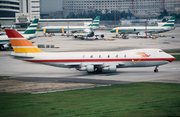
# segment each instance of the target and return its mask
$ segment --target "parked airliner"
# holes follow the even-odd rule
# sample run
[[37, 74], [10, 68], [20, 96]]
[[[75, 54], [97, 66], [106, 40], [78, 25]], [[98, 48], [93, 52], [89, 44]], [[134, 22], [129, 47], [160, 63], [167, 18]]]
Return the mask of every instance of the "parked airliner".
[[119, 34], [136, 34], [138, 35], [140, 33], [146, 33], [144, 32], [151, 33], [160, 33], [164, 32], [169, 31], [175, 28], [174, 25], [175, 20], [176, 16], [175, 15], [173, 16], [165, 23], [161, 26], [147, 26], [147, 29], [145, 26], [141, 26], [137, 27], [139, 26], [133, 27], [118, 27], [114, 28], [109, 32], [114, 33], [118, 31]]
[[[38, 20], [40, 19], [37, 18], [35, 19], [34, 20], [25, 31], [23, 34], [23, 36], [29, 40], [36, 37], [36, 33], [35, 35], [38, 23]], [[5, 50], [11, 48], [11, 45], [7, 35], [3, 35], [5, 36], [0, 36], [0, 48], [1, 50]]]
[[54, 66], [58, 67], [69, 68], [75, 68], [80, 71], [86, 71], [89, 73], [95, 72], [96, 73], [100, 73], [103, 71], [107, 71], [114, 72], [118, 69], [116, 68], [137, 67], [146, 67], [155, 66], [155, 68], [154, 72], [158, 72], [158, 71], [157, 67], [161, 65], [167, 64], [175, 59], [174, 57], [164, 52], [160, 49], [138, 49], [122, 51], [106, 52], [70, 52], [50, 53], [44, 52], [35, 46], [29, 41], [16, 31], [12, 29], [5, 29], [6, 33], [8, 36], [12, 46], [13, 46], [14, 52], [12, 52], [10, 56], [13, 58], [18, 59], [25, 61], [37, 63]]
[[79, 38], [83, 40], [85, 39], [83, 38], [89, 39], [87, 38], [95, 36], [96, 38], [94, 39], [98, 40], [97, 36], [98, 37], [99, 35], [102, 39], [104, 37], [105, 33], [97, 33], [92, 30], [88, 29], [83, 29], [85, 30], [80, 31], [80, 33], [78, 32], [73, 34], [74, 39], [75, 38]]
[[99, 28], [100, 16], [97, 16], [92, 22], [92, 23], [87, 25], [86, 23], [84, 26], [47, 26], [43, 27], [38, 31], [42, 31], [46, 30], [46, 33], [60, 33], [64, 31], [68, 31], [68, 30], [72, 32], [73, 33], [78, 32], [76, 31], [87, 29], [88, 28], [92, 30], [92, 29], [96, 29]]

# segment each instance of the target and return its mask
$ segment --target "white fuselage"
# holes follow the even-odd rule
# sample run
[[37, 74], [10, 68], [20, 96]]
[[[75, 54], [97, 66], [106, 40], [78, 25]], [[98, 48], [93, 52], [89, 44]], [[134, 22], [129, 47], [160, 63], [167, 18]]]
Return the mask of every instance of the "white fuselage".
[[142, 27], [118, 27], [114, 28], [109, 32], [116, 32], [116, 29], [118, 29], [118, 32], [124, 34], [122, 33], [133, 34], [137, 34], [141, 32], [154, 33], [159, 33], [168, 31], [174, 29], [174, 27], [157, 27], [151, 26], [153, 27], [149, 26], [145, 27], [146, 26]]
[[86, 67], [91, 65], [94, 68], [98, 68], [105, 69], [103, 68], [108, 67], [115, 66], [116, 68], [131, 67], [144, 67], [157, 66], [161, 65], [166, 64], [174, 60], [174, 57], [166, 53], [159, 49], [134, 49], [136, 50], [131, 50], [116, 52], [72, 52], [52, 53], [13, 53], [10, 55], [14, 58], [19, 59], [23, 59], [21, 60], [32, 62], [44, 64], [58, 67], [71, 68], [79, 68]]
[[46, 29], [46, 31], [53, 31], [51, 32], [56, 31], [61, 31], [63, 29], [67, 31], [69, 30], [72, 31], [84, 30], [85, 29], [92, 28], [89, 26], [45, 26], [47, 27], [43, 27], [38, 31], [44, 31], [42, 30]]
[[[7, 35], [2, 35], [4, 36], [0, 36], [0, 44], [2, 44], [11, 43], [9, 41], [9, 37], [8, 39]], [[22, 34], [22, 36], [29, 40], [36, 37], [36, 34]]]

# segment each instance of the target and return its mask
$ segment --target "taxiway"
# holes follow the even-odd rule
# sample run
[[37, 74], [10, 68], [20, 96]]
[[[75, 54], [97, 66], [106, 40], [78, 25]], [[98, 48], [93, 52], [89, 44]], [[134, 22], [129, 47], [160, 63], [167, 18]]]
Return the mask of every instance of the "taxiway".
[[[88, 83], [111, 84], [123, 83], [136, 82], [165, 82], [180, 83], [180, 61], [175, 61], [169, 64], [159, 67], [159, 73], [153, 73], [154, 67], [140, 68], [119, 68], [117, 72], [114, 73], [104, 72], [101, 74], [89, 74], [84, 71], [78, 71], [74, 69], [60, 68], [49, 66], [38, 64], [31, 63], [13, 59], [9, 56], [12, 50], [7, 51], [0, 51], [0, 76], [12, 76], [12, 79], [27, 81], [36, 82], [56, 82], [54, 83], [63, 82], [68, 83], [75, 82]], [[113, 41], [104, 41], [104, 39], [94, 40], [93, 38], [86, 40], [75, 39], [71, 37], [60, 36], [60, 33], [52, 37], [38, 37], [30, 41], [36, 45], [40, 44], [49, 45], [54, 45], [56, 48], [39, 48], [42, 50], [48, 52], [58, 52], [75, 51], [73, 52], [80, 51], [117, 51], [129, 49], [144, 48], [158, 48], [166, 50], [171, 49], [180, 49], [180, 29], [179, 27], [174, 30], [165, 33], [167, 37], [160, 37], [156, 39], [146, 38], [148, 39], [141, 38], [137, 38], [132, 37], [135, 35], [130, 35], [130, 39], [116, 39]], [[111, 35], [105, 35], [105, 39], [112, 39], [113, 34]], [[98, 32], [109, 33], [109, 31], [104, 31]], [[173, 35], [176, 38], [172, 38]]]

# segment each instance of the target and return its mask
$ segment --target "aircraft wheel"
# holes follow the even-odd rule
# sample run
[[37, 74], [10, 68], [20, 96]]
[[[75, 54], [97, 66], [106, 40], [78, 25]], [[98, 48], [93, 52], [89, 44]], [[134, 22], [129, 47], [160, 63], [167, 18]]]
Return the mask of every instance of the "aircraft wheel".
[[95, 73], [102, 73], [102, 69], [97, 69], [96, 68]]
[[154, 72], [158, 72], [158, 69], [155, 69]]
[[98, 38], [95, 38], [95, 40], [98, 40]]

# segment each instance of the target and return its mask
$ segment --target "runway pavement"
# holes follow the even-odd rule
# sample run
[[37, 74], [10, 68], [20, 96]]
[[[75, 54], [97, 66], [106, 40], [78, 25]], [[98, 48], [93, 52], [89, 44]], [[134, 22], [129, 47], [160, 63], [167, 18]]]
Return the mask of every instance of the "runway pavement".
[[[0, 51], [0, 76], [12, 76], [12, 79], [20, 80], [25, 81], [38, 82], [69, 83], [88, 83], [111, 84], [118, 84], [136, 82], [165, 82], [180, 83], [180, 61], [175, 61], [169, 64], [165, 65], [159, 67], [159, 72], [154, 74], [154, 67], [140, 68], [119, 68], [117, 72], [114, 73], [104, 72], [101, 74], [89, 74], [84, 71], [78, 71], [74, 69], [60, 68], [49, 66], [38, 64], [26, 62], [10, 58], [9, 54], [10, 54], [12, 50], [8, 51]], [[60, 36], [58, 33], [57, 36], [51, 37], [39, 37], [32, 40], [35, 45], [42, 44], [53, 44], [56, 48], [41, 48], [41, 50], [49, 52], [75, 51], [117, 51], [129, 49], [140, 48], [149, 48], [172, 49], [180, 49], [180, 29], [179, 27], [169, 32], [165, 33], [167, 37], [163, 37], [156, 39], [137, 39], [132, 37], [135, 35], [130, 35], [130, 39], [117, 39], [113, 41], [104, 41], [103, 39], [95, 40], [92, 38], [89, 40], [84, 40], [74, 39], [70, 36], [69, 38]], [[111, 38], [112, 35], [105, 35], [105, 38]], [[98, 31], [101, 32], [105, 32], [110, 33], [107, 31]], [[172, 34], [176, 38], [171, 38]]]

